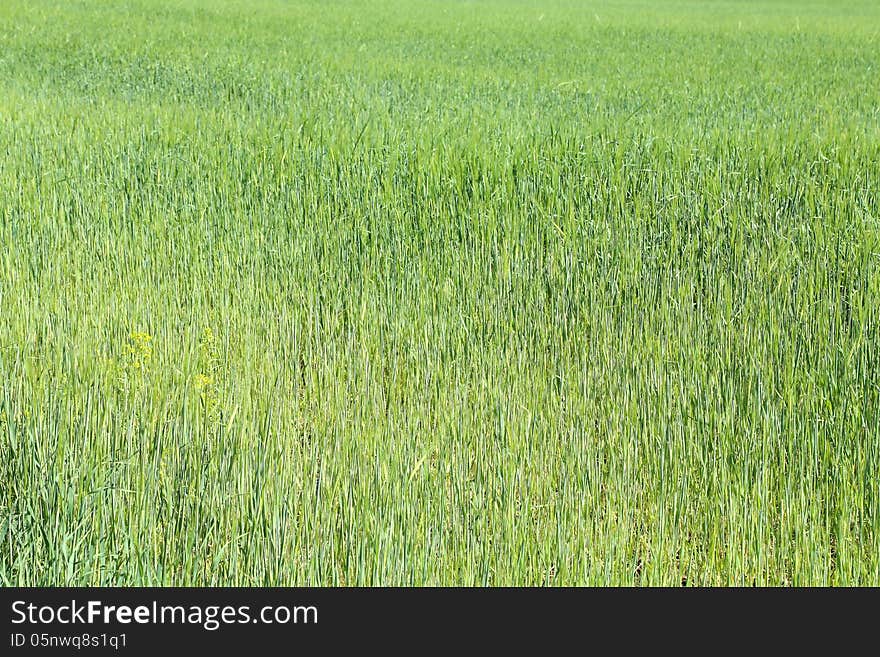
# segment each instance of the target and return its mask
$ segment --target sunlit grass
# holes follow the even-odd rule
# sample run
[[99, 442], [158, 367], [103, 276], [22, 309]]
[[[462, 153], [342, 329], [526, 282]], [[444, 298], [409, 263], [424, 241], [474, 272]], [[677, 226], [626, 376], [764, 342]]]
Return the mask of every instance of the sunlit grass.
[[0, 4], [0, 582], [7, 584], [880, 584], [880, 76], [880, 6], [873, 2], [309, 2], [137, 1], [118, 3], [9, 0]]

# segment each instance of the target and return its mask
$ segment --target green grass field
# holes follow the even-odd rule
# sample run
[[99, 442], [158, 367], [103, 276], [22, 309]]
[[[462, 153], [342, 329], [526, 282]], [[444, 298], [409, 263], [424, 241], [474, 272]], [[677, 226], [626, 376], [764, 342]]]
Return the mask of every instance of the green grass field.
[[5, 0], [0, 5], [0, 583], [7, 585], [88, 584], [263, 585], [880, 584], [880, 5], [873, 0], [825, 2], [723, 0], [358, 2], [133, 0], [129, 2]]

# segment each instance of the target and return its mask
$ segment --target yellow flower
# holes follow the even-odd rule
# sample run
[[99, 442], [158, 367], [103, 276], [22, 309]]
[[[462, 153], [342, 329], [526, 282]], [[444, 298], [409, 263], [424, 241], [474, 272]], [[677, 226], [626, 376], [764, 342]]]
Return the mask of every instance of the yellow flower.
[[151, 361], [153, 353], [153, 349], [151, 345], [153, 338], [148, 334], [141, 332], [132, 332], [130, 335], [130, 341], [128, 347], [129, 358], [131, 366], [137, 369], [144, 367]]

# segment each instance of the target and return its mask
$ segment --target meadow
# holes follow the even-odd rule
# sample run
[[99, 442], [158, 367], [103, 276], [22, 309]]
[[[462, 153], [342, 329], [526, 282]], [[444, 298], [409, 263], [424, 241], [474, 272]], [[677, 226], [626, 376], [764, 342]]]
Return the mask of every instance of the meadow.
[[439, 1], [5, 0], [0, 5], [0, 582], [4, 585], [880, 585], [880, 4], [872, 0]]

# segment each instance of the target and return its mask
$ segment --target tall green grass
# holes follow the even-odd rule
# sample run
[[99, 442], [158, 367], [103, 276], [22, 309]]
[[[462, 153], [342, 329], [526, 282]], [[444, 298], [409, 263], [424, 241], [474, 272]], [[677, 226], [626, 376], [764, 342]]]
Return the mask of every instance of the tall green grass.
[[0, 581], [4, 584], [480, 584], [880, 584], [880, 7], [874, 2], [627, 1], [330, 2], [134, 0], [122, 3], [7, 0], [0, 5]]

